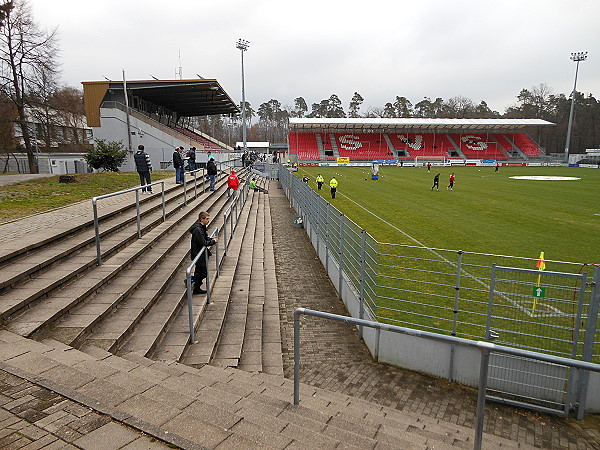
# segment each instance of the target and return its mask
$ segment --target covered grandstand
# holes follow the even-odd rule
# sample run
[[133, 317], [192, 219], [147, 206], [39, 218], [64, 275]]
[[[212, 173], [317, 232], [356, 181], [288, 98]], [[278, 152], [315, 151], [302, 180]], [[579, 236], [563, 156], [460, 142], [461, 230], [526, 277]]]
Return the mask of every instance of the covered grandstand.
[[338, 157], [347, 158], [351, 161], [394, 160], [409, 163], [429, 160], [454, 162], [481, 161], [522, 162], [547, 160], [545, 152], [526, 132], [541, 126], [552, 126], [556, 124], [540, 119], [438, 119], [416, 118], [375, 119], [317, 118], [290, 118], [288, 140], [290, 155], [300, 162], [313, 163], [336, 161]]
[[111, 141], [121, 141], [130, 151], [130, 156], [123, 166], [123, 170], [134, 170], [132, 154], [139, 145], [143, 144], [152, 161], [154, 168], [168, 168], [171, 162], [171, 155], [174, 148], [181, 146], [185, 148], [197, 147], [197, 161], [201, 163], [207, 160], [209, 153], [217, 158], [227, 158], [228, 153], [233, 152], [233, 148], [190, 126], [189, 118], [208, 115], [235, 114], [239, 112], [238, 107], [215, 79], [195, 79], [189, 80], [98, 81], [83, 82], [85, 111], [88, 126], [92, 128], [95, 138]]

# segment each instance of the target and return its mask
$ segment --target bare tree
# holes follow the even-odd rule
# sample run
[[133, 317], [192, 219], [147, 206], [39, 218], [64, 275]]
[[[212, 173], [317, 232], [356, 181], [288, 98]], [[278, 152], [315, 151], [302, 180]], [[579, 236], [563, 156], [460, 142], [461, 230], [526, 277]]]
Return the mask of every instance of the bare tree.
[[57, 64], [58, 49], [56, 39], [56, 30], [49, 32], [40, 31], [38, 24], [34, 20], [29, 6], [26, 0], [15, 0], [13, 7], [6, 10], [6, 17], [0, 29], [0, 89], [16, 106], [18, 113], [18, 120], [25, 144], [30, 169], [31, 173], [37, 173], [38, 169], [32, 146], [30, 133], [27, 123], [28, 119], [26, 108], [28, 104], [28, 96], [42, 91], [43, 83], [55, 77], [58, 71]]

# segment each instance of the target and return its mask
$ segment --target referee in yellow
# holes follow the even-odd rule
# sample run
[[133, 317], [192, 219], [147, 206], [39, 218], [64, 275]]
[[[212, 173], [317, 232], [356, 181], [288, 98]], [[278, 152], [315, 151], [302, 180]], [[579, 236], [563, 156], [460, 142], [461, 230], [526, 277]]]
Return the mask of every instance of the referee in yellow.
[[318, 186], [318, 190], [321, 190], [324, 182], [325, 181], [323, 176], [320, 174], [318, 174], [316, 178], [317, 186]]
[[335, 177], [332, 177], [329, 184], [331, 189], [331, 193], [332, 199], [334, 199], [336, 194], [336, 190], [338, 185], [338, 182]]

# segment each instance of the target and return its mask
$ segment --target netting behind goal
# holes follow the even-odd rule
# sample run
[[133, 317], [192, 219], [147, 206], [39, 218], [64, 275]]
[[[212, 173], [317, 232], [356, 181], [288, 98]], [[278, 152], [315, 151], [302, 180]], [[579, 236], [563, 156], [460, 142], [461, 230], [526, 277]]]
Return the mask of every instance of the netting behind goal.
[[416, 156], [415, 159], [415, 165], [417, 166], [422, 165], [420, 166], [427, 165], [429, 162], [433, 165], [440, 165], [445, 166], [449, 164], [447, 158], [444, 156]]

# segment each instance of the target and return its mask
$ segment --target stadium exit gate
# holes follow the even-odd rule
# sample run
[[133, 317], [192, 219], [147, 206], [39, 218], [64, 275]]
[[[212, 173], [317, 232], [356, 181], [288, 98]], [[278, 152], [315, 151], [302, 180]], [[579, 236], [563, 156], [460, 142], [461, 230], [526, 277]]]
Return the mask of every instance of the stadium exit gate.
[[[591, 361], [598, 314], [598, 305], [594, 303], [593, 289], [597, 289], [597, 283], [588, 283], [587, 273], [576, 274], [505, 267], [493, 265], [490, 286], [486, 333], [487, 340], [498, 344], [547, 353], [563, 357]], [[529, 359], [493, 353], [490, 358], [487, 394], [488, 399], [527, 408], [566, 416], [572, 408], [583, 409], [588, 375], [558, 364], [540, 363]]]

